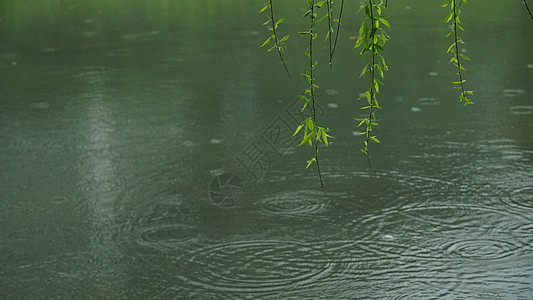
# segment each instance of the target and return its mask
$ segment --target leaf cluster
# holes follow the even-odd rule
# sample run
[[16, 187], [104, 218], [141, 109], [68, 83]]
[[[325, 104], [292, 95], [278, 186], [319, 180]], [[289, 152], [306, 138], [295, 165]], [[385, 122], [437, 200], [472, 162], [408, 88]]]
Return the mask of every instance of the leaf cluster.
[[[309, 146], [313, 146], [313, 139], [317, 143], [321, 143], [328, 147], [329, 147], [328, 137], [332, 139], [332, 136], [328, 134], [331, 130], [325, 126], [316, 125], [313, 121], [313, 117], [311, 116], [301, 122], [297, 128], [293, 135], [294, 136], [300, 132], [302, 128], [304, 129], [302, 142], [297, 146], [300, 146], [304, 144], [308, 144]], [[316, 161], [316, 157], [307, 161], [308, 163], [307, 168], [314, 162]]]
[[285, 42], [289, 39], [289, 35], [286, 35], [280, 39], [276, 31], [281, 23], [284, 21], [284, 17], [276, 20], [274, 16], [274, 12], [273, 7], [272, 0], [268, 0], [267, 5], [263, 7], [259, 12], [262, 13], [269, 10], [268, 19], [261, 25], [266, 26], [270, 25], [269, 30], [273, 33], [264, 41], [260, 47], [264, 47], [268, 45], [268, 49], [267, 52], [272, 52], [270, 51], [276, 50], [284, 67], [289, 78], [290, 78], [290, 74], [284, 60], [282, 53], [286, 47]]
[[367, 53], [371, 53], [371, 59], [363, 68], [359, 77], [365, 77], [370, 74], [370, 85], [369, 89], [362, 93], [357, 100], [366, 99], [367, 104], [360, 109], [367, 110], [367, 117], [363, 118], [354, 118], [358, 123], [357, 127], [365, 126], [366, 130], [360, 134], [365, 135], [364, 148], [360, 149], [365, 155], [369, 155], [369, 143], [372, 141], [380, 144], [379, 139], [374, 135], [372, 135], [373, 127], [379, 125], [375, 120], [375, 109], [381, 109], [376, 95], [380, 92], [380, 86], [384, 83], [376, 77], [376, 72], [382, 80], [384, 77], [384, 73], [388, 68], [384, 58], [381, 53], [384, 49], [385, 44], [389, 38], [383, 27], [391, 28], [386, 16], [382, 14], [386, 8], [386, 4], [372, 0], [368, 0], [357, 12], [364, 10], [366, 17], [360, 25], [358, 38], [353, 49], [361, 48], [360, 55]]
[[465, 90], [464, 83], [467, 81], [463, 78], [462, 71], [466, 71], [460, 59], [466, 60], [470, 60], [469, 57], [459, 52], [459, 44], [466, 44], [458, 34], [460, 30], [464, 32], [464, 29], [461, 25], [460, 15], [461, 13], [460, 6], [467, 3], [467, 0], [446, 0], [442, 6], [443, 7], [449, 7], [449, 14], [444, 18], [443, 22], [452, 24], [450, 31], [447, 33], [446, 37], [453, 36], [453, 41], [446, 51], [453, 54], [449, 61], [457, 68], [458, 81], [451, 82], [454, 84], [454, 88], [460, 90], [459, 101], [465, 104], [463, 105], [474, 104], [468, 97], [469, 95], [473, 95], [473, 91], [469, 90]]
[[[298, 134], [303, 127], [304, 129], [303, 139], [299, 145], [307, 144], [312, 147], [314, 139], [315, 153], [314, 157], [307, 161], [307, 168], [314, 162], [316, 162], [319, 176], [322, 186], [322, 179], [319, 166], [318, 155], [319, 149], [318, 144], [322, 143], [328, 147], [329, 145], [328, 140], [330, 129], [325, 126], [316, 125], [315, 92], [318, 86], [312, 72], [317, 68], [318, 62], [313, 60], [313, 43], [318, 35], [314, 32], [317, 15], [317, 11], [326, 4], [327, 9], [327, 13], [317, 21], [323, 21], [327, 16], [329, 31], [331, 28], [331, 21], [332, 17], [331, 0], [327, 0], [316, 2], [313, 0], [308, 0], [308, 9], [302, 17], [309, 18], [309, 30], [298, 33], [309, 36], [309, 46], [305, 53], [309, 63], [309, 68], [301, 75], [306, 79], [308, 86], [302, 95], [298, 96], [304, 103], [302, 107], [302, 113], [306, 108], [310, 108], [310, 115], [303, 121], [299, 125], [293, 135]], [[331, 40], [331, 34], [328, 35]], [[332, 50], [330, 49], [330, 55]]]

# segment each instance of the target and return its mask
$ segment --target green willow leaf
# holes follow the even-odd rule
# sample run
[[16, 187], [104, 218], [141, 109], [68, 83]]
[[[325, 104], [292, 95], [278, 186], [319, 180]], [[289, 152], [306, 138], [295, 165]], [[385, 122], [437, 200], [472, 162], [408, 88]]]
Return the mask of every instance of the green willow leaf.
[[313, 158], [309, 160], [308, 159], [306, 169], [308, 169], [311, 164], [316, 161], [316, 158]]
[[263, 7], [260, 11], [261, 14], [263, 12], [270, 7], [270, 4], [267, 4], [267, 5]]
[[297, 128], [295, 132], [294, 132], [292, 136], [295, 136], [301, 129], [304, 125], [305, 124], [300, 124]]

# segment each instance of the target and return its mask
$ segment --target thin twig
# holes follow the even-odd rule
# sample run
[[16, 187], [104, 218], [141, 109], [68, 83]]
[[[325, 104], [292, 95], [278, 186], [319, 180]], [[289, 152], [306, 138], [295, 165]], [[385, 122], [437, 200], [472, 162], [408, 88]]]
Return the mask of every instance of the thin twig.
[[278, 37], [275, 31], [276, 26], [275, 22], [273, 9], [272, 0], [269, 0], [271, 17], [272, 29], [276, 48], [279, 55], [281, 61], [289, 78], [291, 78], [290, 74], [283, 57], [281, 52], [282, 50], [281, 46], [280, 46], [278, 41]]
[[331, 17], [332, 15], [331, 0], [327, 0], [327, 5], [328, 25], [328, 32], [329, 48], [330, 55], [329, 62], [330, 69], [332, 69], [332, 35], [331, 37], [332, 29], [332, 22]]
[[[372, 129], [372, 121], [374, 105], [374, 89], [375, 67], [375, 45], [372, 49], [372, 64], [370, 70], [371, 74], [370, 97], [369, 119], [369, 123], [367, 127], [366, 140], [366, 155], [369, 156], [369, 151], [370, 133]], [[374, 25], [373, 10], [373, 5], [372, 0], [369, 0], [370, 16], [372, 26], [371, 33], [375, 31]], [[369, 166], [370, 164], [370, 158], [369, 160]]]
[[524, 3], [529, 14], [532, 19], [533, 19], [533, 15], [530, 9], [529, 8], [526, 0], [523, 0]]
[[[315, 89], [314, 85], [313, 71], [314, 67], [313, 60], [313, 51], [314, 29], [314, 7], [315, 5], [313, 0], [311, 8], [311, 14], [310, 16], [311, 20], [311, 24], [309, 32], [310, 36], [309, 45], [309, 53], [310, 71], [309, 76], [310, 74], [310, 95], [312, 103], [312, 115], [313, 123], [316, 127], [316, 111], [315, 104], [314, 89]], [[317, 170], [320, 181], [321, 186], [323, 189], [323, 182], [319, 165], [318, 152], [318, 141], [315, 141], [315, 158], [317, 165]]]
[[341, 5], [339, 15], [337, 26], [336, 34], [334, 44], [333, 49], [330, 54], [330, 65], [333, 58], [337, 43], [339, 33], [341, 24], [342, 12], [343, 12], [344, 0], [342, 0], [341, 3]]
[[458, 29], [457, 20], [456, 3], [457, 2], [453, 1], [453, 18], [454, 22], [453, 26], [454, 30], [455, 46], [455, 53], [457, 61], [458, 72], [459, 80], [461, 88], [461, 92], [465, 95], [465, 92], [461, 70], [460, 55], [459, 56], [458, 41], [457, 31]]

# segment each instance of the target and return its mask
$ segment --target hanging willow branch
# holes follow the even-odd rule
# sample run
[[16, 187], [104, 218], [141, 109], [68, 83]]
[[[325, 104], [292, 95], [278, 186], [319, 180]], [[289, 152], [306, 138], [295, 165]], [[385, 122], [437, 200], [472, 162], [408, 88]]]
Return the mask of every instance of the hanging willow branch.
[[531, 18], [533, 19], [533, 15], [530, 9], [529, 8], [526, 0], [523, 0], [524, 4], [525, 5], [528, 12]]
[[309, 36], [309, 46], [305, 53], [308, 58], [309, 64], [309, 68], [303, 75], [307, 80], [308, 86], [305, 90], [303, 95], [299, 95], [299, 98], [304, 101], [302, 112], [307, 108], [310, 108], [310, 116], [301, 122], [294, 133], [293, 136], [297, 134], [303, 127], [304, 131], [303, 139], [299, 145], [307, 144], [312, 147], [314, 139], [314, 157], [307, 161], [307, 169], [314, 162], [316, 162], [318, 175], [323, 189], [323, 183], [318, 156], [319, 148], [318, 144], [322, 143], [327, 147], [329, 146], [328, 139], [330, 130], [327, 127], [318, 125], [316, 115], [316, 107], [315, 102], [317, 86], [313, 71], [316, 69], [318, 62], [314, 61], [313, 56], [313, 43], [317, 36], [315, 32], [315, 22], [317, 14], [316, 10], [322, 6], [326, 1], [322, 1], [315, 4], [315, 0], [308, 0], [308, 9], [304, 15], [304, 17], [309, 17], [309, 30], [304, 32], [300, 32], [300, 34]]
[[360, 134], [365, 135], [364, 148], [360, 149], [365, 155], [369, 156], [369, 145], [371, 141], [380, 143], [379, 139], [372, 133], [373, 127], [379, 125], [375, 120], [375, 113], [376, 109], [381, 109], [377, 97], [380, 86], [384, 84], [376, 77], [376, 71], [383, 80], [384, 75], [384, 71], [389, 70], [381, 53], [388, 38], [387, 34], [382, 30], [381, 23], [390, 29], [390, 25], [382, 13], [385, 7], [382, 1], [369, 0], [360, 10], [364, 9], [367, 18], [363, 21], [359, 30], [359, 35], [354, 48], [362, 47], [360, 54], [370, 51], [371, 55], [370, 62], [366, 64], [361, 73], [360, 77], [365, 77], [368, 73], [370, 76], [370, 87], [356, 100], [366, 99], [368, 104], [361, 108], [367, 111], [367, 116], [364, 118], [355, 118], [358, 123], [357, 128], [365, 124], [366, 130]]
[[266, 51], [270, 52], [275, 49], [276, 49], [280, 59], [282, 63], [289, 78], [291, 77], [288, 69], [285, 62], [282, 54], [283, 48], [285, 46], [285, 42], [289, 37], [289, 35], [284, 36], [283, 38], [279, 39], [277, 33], [276, 35], [276, 30], [280, 24], [284, 21], [284, 18], [281, 18], [276, 21], [275, 22], [272, 0], [268, 0], [268, 4], [261, 9], [260, 14], [270, 8], [270, 15], [268, 20], [262, 24], [266, 26], [270, 23], [272, 27], [271, 28], [272, 33], [270, 37], [268, 37], [260, 47], [263, 47], [267, 45], [272, 46]]
[[329, 61], [331, 66], [332, 61], [337, 44], [339, 32], [340, 30], [342, 16], [344, 4], [344, 0], [342, 0], [338, 19], [337, 19], [333, 21], [337, 22], [337, 29], [335, 35], [335, 39], [332, 51], [330, 53], [330, 59]]
[[333, 14], [332, 1], [330, 0], [326, 0], [327, 8], [327, 10], [328, 32], [326, 36], [326, 40], [329, 41], [329, 64], [331, 70], [332, 68], [333, 48], [332, 42], [333, 26]]
[[[470, 60], [470, 58], [459, 52], [459, 44], [465, 44], [463, 40], [458, 35], [458, 30], [464, 31], [459, 16], [462, 11], [458, 8], [461, 4], [466, 3], [467, 0], [446, 0], [442, 7], [449, 7], [450, 12], [444, 20], [445, 23], [452, 23], [451, 31], [445, 36], [448, 37], [453, 35], [454, 40], [447, 50], [447, 53], [454, 53], [449, 63], [453, 63], [457, 69], [458, 81], [452, 82], [455, 85], [454, 88], [460, 90], [460, 97], [459, 95], [460, 102], [464, 102], [464, 106], [474, 103], [468, 97], [468, 95], [473, 95], [473, 91], [465, 90], [464, 84], [466, 81], [463, 77], [462, 71], [466, 71], [460, 59]], [[459, 4], [456, 2], [459, 1]]]

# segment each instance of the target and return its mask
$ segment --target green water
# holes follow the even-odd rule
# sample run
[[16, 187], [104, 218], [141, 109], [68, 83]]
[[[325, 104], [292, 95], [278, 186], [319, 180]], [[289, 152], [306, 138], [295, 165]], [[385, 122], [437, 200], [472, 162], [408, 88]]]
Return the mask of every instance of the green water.
[[[323, 59], [317, 70], [319, 119], [333, 130], [329, 148], [320, 151], [325, 188], [321, 190], [315, 168], [303, 169], [313, 152], [286, 137], [297, 125], [297, 95], [303, 91], [306, 40], [295, 33], [306, 29], [303, 3], [279, 2], [277, 16], [287, 18], [279, 30], [291, 35], [285, 55], [292, 79], [288, 79], [276, 55], [258, 47], [269, 34], [261, 24], [266, 17], [258, 13], [265, 1], [141, 1], [5, 1], [0, 4], [0, 281], [0, 299], [533, 299], [533, 104], [531, 94], [533, 68], [531, 22], [521, 2], [471, 1], [463, 9], [464, 51], [473, 61], [466, 64], [467, 88], [475, 90], [474, 105], [464, 108], [450, 82], [457, 79], [447, 53], [447, 25], [441, 22], [447, 12], [436, 2], [418, 0], [405, 4], [389, 1], [390, 40], [384, 53], [389, 66], [380, 95], [379, 127], [375, 131], [383, 144], [372, 146], [372, 169], [359, 150], [363, 145], [352, 118], [361, 116], [355, 97], [366, 89], [367, 81], [357, 78], [365, 61], [352, 48], [360, 17], [354, 15], [355, 3], [347, 3], [332, 72]], [[315, 58], [325, 59], [329, 50], [318, 38]]]

